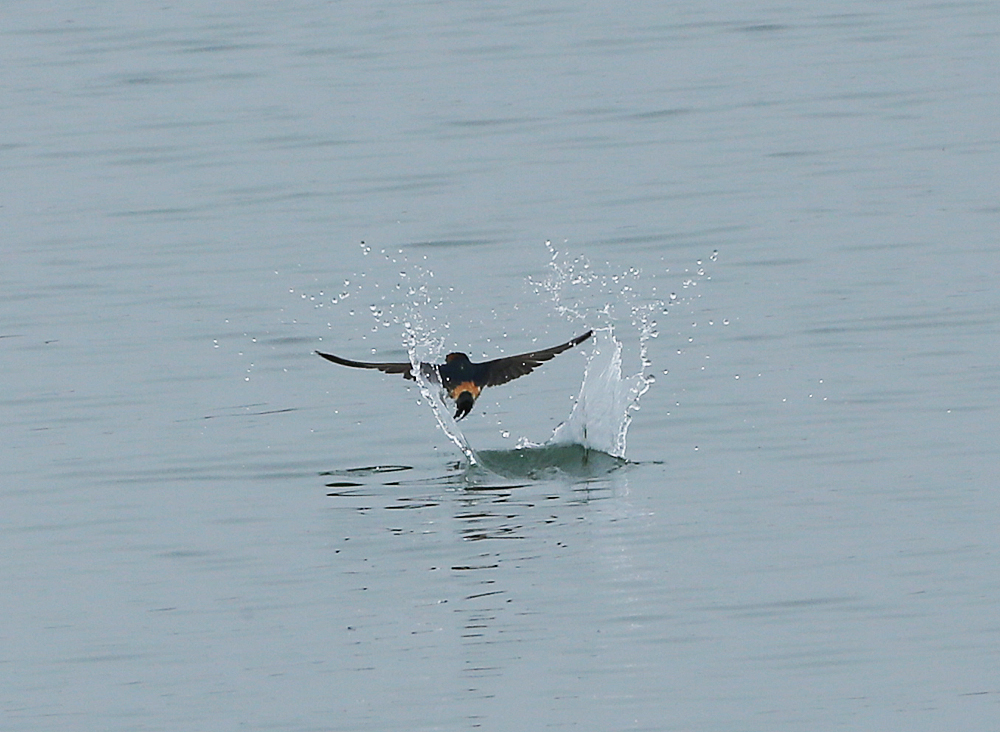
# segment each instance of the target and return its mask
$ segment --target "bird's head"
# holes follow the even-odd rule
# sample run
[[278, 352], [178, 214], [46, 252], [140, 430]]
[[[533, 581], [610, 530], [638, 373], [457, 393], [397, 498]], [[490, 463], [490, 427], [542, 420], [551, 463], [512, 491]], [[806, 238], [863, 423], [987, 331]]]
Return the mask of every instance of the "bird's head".
[[458, 352], [455, 352], [447, 354], [446, 359], [446, 363], [460, 362], [463, 361], [468, 362], [469, 360], [468, 356], [464, 353]]

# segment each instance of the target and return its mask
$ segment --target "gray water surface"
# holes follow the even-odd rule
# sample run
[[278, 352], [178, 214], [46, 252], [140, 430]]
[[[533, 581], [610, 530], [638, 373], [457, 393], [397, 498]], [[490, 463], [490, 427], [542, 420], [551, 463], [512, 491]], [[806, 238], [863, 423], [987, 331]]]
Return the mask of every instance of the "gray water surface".
[[[608, 3], [286, 3], [271, 5], [10, 4], [0, 36], [4, 121], [0, 152], [0, 506], [0, 711], [3, 730], [877, 730], [988, 730], [1000, 720], [1000, 500], [997, 488], [998, 321], [999, 16], [989, 3], [612, 4]], [[647, 342], [653, 384], [633, 414], [625, 466], [563, 455], [523, 470], [518, 441], [544, 442], [569, 415], [591, 353], [583, 346], [480, 398], [462, 431], [495, 469], [470, 468], [413, 385], [396, 377], [339, 368], [312, 355], [315, 348], [358, 359], [406, 360], [404, 313], [423, 286], [425, 330], [478, 360], [560, 343], [589, 327], [613, 325], [624, 346], [626, 376], [641, 369], [633, 306], [649, 306], [659, 334]], [[600, 274], [600, 287], [569, 286], [557, 302], [538, 283], [553, 271], [548, 240], [565, 265]]]

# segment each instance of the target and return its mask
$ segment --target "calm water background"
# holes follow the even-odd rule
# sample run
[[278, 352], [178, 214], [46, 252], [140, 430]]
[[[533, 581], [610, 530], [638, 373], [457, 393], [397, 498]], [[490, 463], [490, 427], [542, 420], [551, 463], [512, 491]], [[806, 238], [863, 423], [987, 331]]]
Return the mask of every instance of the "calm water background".
[[[421, 730], [508, 729], [655, 730], [996, 729], [1000, 715], [1000, 496], [997, 477], [1000, 106], [1000, 16], [994, 3], [318, 3], [161, 5], [11, 2], [2, 10], [0, 182], [0, 552], [0, 706], [4, 730]], [[631, 296], [670, 303], [648, 352], [656, 378], [629, 432], [629, 466], [604, 476], [514, 480], [468, 473], [413, 387], [377, 374], [334, 369], [310, 351], [406, 358], [400, 325], [373, 320], [368, 307], [400, 305], [413, 281], [427, 284], [437, 306], [423, 312], [449, 347], [489, 356], [560, 342], [581, 329], [527, 282], [547, 274], [547, 241], [607, 274], [642, 270]], [[466, 425], [473, 445], [504, 450], [521, 437], [542, 441], [569, 413], [587, 359], [581, 350], [481, 399]], [[628, 298], [622, 283], [585, 303], [590, 312]], [[615, 328], [636, 371], [636, 330], [625, 320]]]

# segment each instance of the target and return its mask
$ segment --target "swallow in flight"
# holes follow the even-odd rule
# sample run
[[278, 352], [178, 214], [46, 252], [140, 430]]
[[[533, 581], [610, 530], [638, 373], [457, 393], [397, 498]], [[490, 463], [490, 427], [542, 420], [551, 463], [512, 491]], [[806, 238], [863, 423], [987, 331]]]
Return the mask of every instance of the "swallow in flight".
[[[422, 375], [441, 384], [456, 404], [455, 420], [460, 420], [470, 413], [476, 400], [484, 387], [501, 385], [529, 373], [544, 362], [590, 338], [593, 331], [589, 331], [563, 344], [547, 349], [505, 357], [481, 363], [472, 363], [465, 353], [448, 353], [444, 364], [420, 364]], [[316, 351], [319, 356], [337, 364], [358, 368], [376, 369], [389, 374], [402, 374], [405, 379], [415, 380], [410, 362], [371, 363], [355, 361]]]

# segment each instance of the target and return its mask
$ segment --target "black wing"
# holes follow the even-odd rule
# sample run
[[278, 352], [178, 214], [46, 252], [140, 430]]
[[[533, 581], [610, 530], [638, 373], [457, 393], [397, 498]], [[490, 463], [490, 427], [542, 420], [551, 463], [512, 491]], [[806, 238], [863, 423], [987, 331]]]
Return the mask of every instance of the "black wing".
[[593, 331], [591, 330], [563, 344], [548, 349], [506, 357], [487, 362], [482, 365], [488, 368], [485, 386], [495, 386], [504, 384], [514, 379], [527, 374], [544, 362], [553, 358], [558, 354], [575, 346], [591, 337]]
[[402, 363], [376, 363], [362, 362], [345, 359], [334, 355], [316, 351], [317, 354], [330, 361], [341, 365], [358, 368], [375, 369], [391, 374], [402, 374], [405, 379], [415, 380], [412, 371], [412, 364], [408, 362]]

